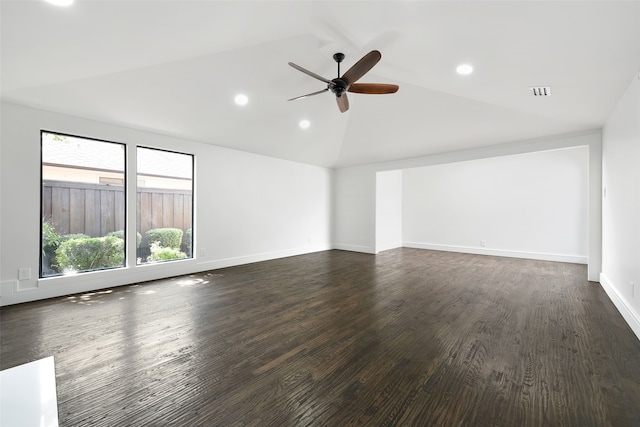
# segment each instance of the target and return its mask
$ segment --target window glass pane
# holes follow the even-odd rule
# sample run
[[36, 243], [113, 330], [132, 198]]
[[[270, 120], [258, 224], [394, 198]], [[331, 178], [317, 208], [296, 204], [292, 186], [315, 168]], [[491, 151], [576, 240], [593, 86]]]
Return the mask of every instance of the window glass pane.
[[42, 213], [41, 266], [40, 277], [121, 267], [125, 266], [125, 146], [121, 144], [46, 132], [41, 132], [42, 163]]
[[191, 155], [148, 148], [137, 147], [137, 263], [141, 264], [181, 259], [192, 258], [193, 236], [192, 223], [193, 201], [193, 156]]

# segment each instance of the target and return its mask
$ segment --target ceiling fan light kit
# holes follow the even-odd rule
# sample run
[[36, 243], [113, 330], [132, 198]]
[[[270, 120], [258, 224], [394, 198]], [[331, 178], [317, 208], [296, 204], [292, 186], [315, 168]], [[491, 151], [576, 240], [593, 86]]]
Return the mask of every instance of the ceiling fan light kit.
[[357, 84], [357, 81], [380, 61], [381, 55], [379, 51], [373, 50], [364, 56], [340, 77], [340, 63], [344, 60], [345, 55], [339, 52], [334, 54], [333, 58], [336, 62], [338, 66], [338, 77], [331, 80], [327, 79], [296, 64], [289, 62], [290, 66], [310, 76], [327, 84], [327, 88], [319, 91], [289, 99], [288, 101], [297, 100], [329, 91], [335, 95], [339, 110], [344, 113], [349, 109], [349, 104], [347, 92], [366, 94], [388, 94], [397, 92], [400, 86], [393, 84], [367, 83]]

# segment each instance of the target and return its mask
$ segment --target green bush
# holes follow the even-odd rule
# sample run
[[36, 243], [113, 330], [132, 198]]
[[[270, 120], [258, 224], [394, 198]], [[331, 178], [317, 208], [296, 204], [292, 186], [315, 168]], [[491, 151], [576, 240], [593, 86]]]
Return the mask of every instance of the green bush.
[[87, 239], [91, 237], [87, 235], [80, 233], [74, 233], [76, 234], [71, 234], [61, 235], [60, 238], [60, 243], [75, 239]]
[[104, 237], [99, 237], [71, 238], [61, 243], [56, 251], [56, 266], [59, 271], [83, 271], [120, 266], [124, 266], [124, 241], [116, 236], [108, 236]]
[[[124, 240], [124, 230], [120, 230], [109, 233], [108, 232], [108, 236], [114, 236]], [[136, 247], [140, 246], [142, 240], [142, 236], [140, 232], [136, 232]]]
[[42, 248], [44, 253], [49, 254], [53, 254], [60, 243], [60, 237], [55, 230], [55, 229], [49, 222], [45, 221], [42, 225]]
[[192, 236], [192, 228], [188, 228], [184, 234], [184, 237], [183, 242], [185, 245], [189, 254], [192, 252], [192, 241], [193, 243]]
[[55, 252], [60, 243], [60, 237], [53, 226], [49, 222], [45, 221], [42, 225], [42, 250], [41, 267], [44, 274], [51, 274], [56, 272], [52, 264], [55, 264]]
[[182, 241], [183, 232], [179, 229], [175, 228], [157, 228], [155, 229], [151, 229], [146, 232], [145, 236], [150, 246], [155, 242], [158, 242], [160, 247], [166, 248], [170, 248], [179, 249]]
[[151, 262], [164, 261], [187, 258], [187, 255], [183, 252], [182, 252], [177, 248], [162, 247], [158, 242], [153, 242], [150, 247], [151, 254], [147, 258], [147, 262]]
[[116, 237], [124, 240], [124, 230], [117, 230], [119, 231], [114, 231], [107, 234], [107, 236], [114, 236]]

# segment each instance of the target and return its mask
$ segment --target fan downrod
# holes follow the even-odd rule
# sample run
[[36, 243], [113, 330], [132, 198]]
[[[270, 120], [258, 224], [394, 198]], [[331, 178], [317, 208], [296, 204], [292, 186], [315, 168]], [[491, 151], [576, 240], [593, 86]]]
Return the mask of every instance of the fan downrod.
[[333, 85], [329, 86], [330, 91], [338, 97], [342, 96], [344, 92], [346, 92], [348, 88], [346, 82], [340, 78], [340, 63], [344, 60], [345, 56], [343, 53], [339, 52], [333, 55], [333, 59], [337, 62], [338, 66], [338, 77], [332, 80]]

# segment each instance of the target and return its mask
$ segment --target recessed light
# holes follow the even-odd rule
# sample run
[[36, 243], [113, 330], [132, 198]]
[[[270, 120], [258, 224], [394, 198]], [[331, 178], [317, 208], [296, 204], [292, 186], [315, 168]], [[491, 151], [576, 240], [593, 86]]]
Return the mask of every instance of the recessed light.
[[44, 0], [47, 2], [54, 5], [59, 6], [70, 6], [73, 2], [75, 0]]
[[249, 99], [248, 98], [246, 95], [242, 94], [238, 94], [235, 98], [235, 103], [238, 105], [242, 106], [247, 104]]
[[468, 75], [472, 73], [473, 72], [473, 68], [471, 65], [467, 64], [460, 64], [456, 69], [457, 73], [463, 75]]
[[310, 121], [305, 119], [304, 119], [299, 122], [299, 124], [300, 128], [305, 129], [309, 128], [310, 126]]

